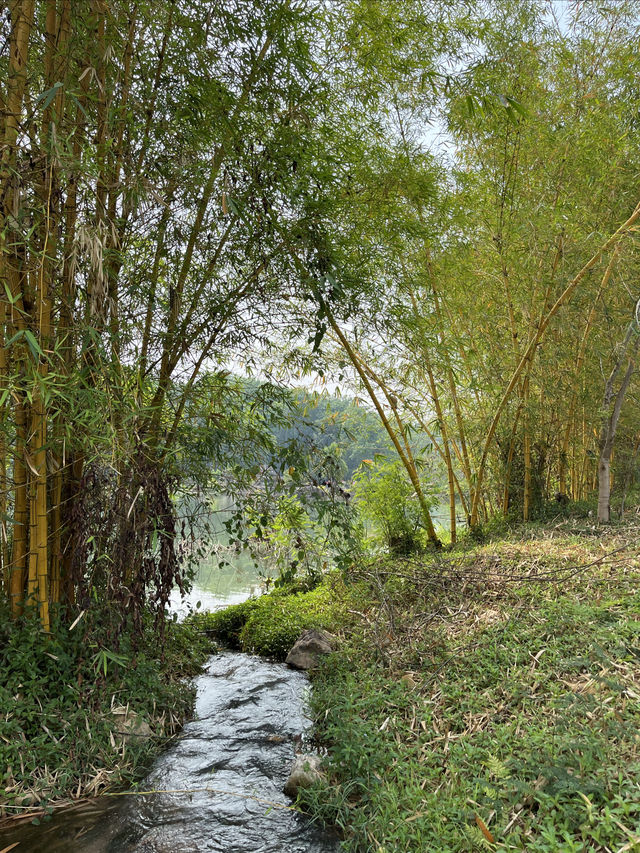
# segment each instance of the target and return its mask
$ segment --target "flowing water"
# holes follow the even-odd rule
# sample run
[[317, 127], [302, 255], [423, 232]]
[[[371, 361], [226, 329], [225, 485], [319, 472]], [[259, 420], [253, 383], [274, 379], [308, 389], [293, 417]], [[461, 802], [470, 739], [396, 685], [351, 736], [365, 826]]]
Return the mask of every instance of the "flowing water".
[[[218, 853], [337, 853], [340, 843], [291, 808], [282, 790], [295, 754], [310, 725], [304, 711], [308, 686], [306, 675], [276, 663], [240, 653], [223, 652], [211, 657], [203, 674], [198, 678], [195, 715], [171, 746], [157, 758], [148, 776], [140, 785], [141, 795], [106, 797], [57, 814], [47, 823], [0, 829], [0, 852], [17, 842], [15, 853]], [[244, 599], [259, 588], [259, 573], [248, 565], [229, 566], [226, 576], [215, 573], [212, 563], [199, 571], [196, 585], [186, 604], [178, 598], [172, 603], [177, 612], [200, 601], [207, 609]]]

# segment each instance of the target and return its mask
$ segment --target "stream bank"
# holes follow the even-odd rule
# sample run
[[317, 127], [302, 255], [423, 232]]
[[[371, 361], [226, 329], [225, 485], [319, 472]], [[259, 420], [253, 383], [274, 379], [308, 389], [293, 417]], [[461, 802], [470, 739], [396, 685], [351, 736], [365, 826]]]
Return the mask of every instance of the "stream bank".
[[[161, 853], [178, 850], [201, 853], [336, 853], [340, 842], [297, 811], [282, 791], [297, 752], [301, 751], [311, 724], [306, 711], [309, 695], [308, 676], [275, 661], [232, 651], [221, 651], [208, 659], [205, 669], [195, 680], [196, 696], [194, 716], [164, 751], [156, 757], [146, 778], [132, 787], [141, 793], [129, 795], [106, 795], [58, 812], [37, 826], [25, 823], [0, 826], [0, 849], [16, 844], [15, 853]], [[193, 636], [200, 655], [204, 639], [201, 629], [206, 613], [171, 627], [183, 643]], [[243, 595], [244, 589], [207, 590], [195, 588], [190, 596], [193, 602], [215, 596], [214, 604], [219, 607]], [[296, 622], [283, 615], [288, 631], [297, 631]], [[284, 603], [277, 594], [272, 601], [284, 615]], [[246, 588], [252, 581], [242, 576], [241, 582]], [[252, 607], [262, 599], [253, 599], [245, 605]]]
[[337, 853], [339, 842], [291, 807], [291, 801], [282, 793], [295, 753], [311, 724], [305, 712], [309, 682], [304, 674], [275, 663], [241, 653], [223, 651], [211, 657], [203, 674], [198, 677], [195, 715], [172, 745], [156, 759], [147, 778], [138, 787], [139, 792], [157, 792], [120, 797], [101, 797], [88, 808], [56, 814], [50, 822], [39, 826], [23, 825], [0, 832], [2, 847], [17, 843], [16, 853], [167, 853], [179, 850], [185, 853]]
[[531, 524], [501, 531], [485, 545], [469, 539], [451, 551], [372, 560], [351, 568], [348, 576], [328, 575], [314, 590], [282, 591], [208, 616], [209, 629], [244, 649], [280, 651], [303, 628], [322, 627], [340, 635], [340, 648], [314, 673], [311, 703], [315, 739], [323, 748], [326, 783], [301, 792], [301, 802], [307, 813], [341, 830], [344, 853], [468, 853], [485, 849], [539, 853], [591, 850], [640, 850], [640, 763], [637, 756], [640, 719], [640, 564], [638, 557], [639, 526], [632, 523], [595, 531], [588, 521], [570, 519], [553, 525]]

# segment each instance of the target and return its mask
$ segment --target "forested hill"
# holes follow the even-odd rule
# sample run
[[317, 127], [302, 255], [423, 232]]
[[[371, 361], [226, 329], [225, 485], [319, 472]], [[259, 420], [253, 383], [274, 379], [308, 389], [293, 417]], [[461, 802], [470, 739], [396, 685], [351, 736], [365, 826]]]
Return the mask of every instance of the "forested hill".
[[296, 437], [307, 441], [319, 450], [325, 450], [337, 453], [343, 464], [344, 479], [350, 479], [365, 459], [372, 460], [378, 454], [390, 455], [393, 451], [393, 447], [377, 415], [355, 398], [318, 395], [300, 389], [291, 393], [295, 407], [291, 412], [291, 427], [273, 427], [274, 434], [279, 444], [283, 444]]

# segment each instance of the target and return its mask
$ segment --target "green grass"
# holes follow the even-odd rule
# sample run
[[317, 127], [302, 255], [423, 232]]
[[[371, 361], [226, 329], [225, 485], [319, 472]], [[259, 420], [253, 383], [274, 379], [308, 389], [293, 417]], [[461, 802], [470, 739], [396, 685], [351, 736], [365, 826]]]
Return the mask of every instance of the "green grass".
[[[0, 621], [0, 816], [19, 814], [32, 806], [44, 806], [73, 798], [93, 795], [135, 779], [163, 740], [175, 732], [192, 711], [195, 696], [193, 687], [184, 678], [195, 675], [211, 650], [211, 643], [193, 627], [168, 623], [165, 653], [161, 655], [153, 625], [147, 624], [134, 650], [130, 637], [123, 636], [117, 652], [102, 646], [99, 625], [90, 630], [81, 622], [71, 631], [61, 626], [50, 639], [45, 639], [34, 619], [17, 622]], [[148, 722], [157, 737], [149, 741], [129, 739], [125, 745], [118, 739], [111, 706], [127, 706]]]
[[[517, 541], [495, 543], [459, 558], [454, 554], [423, 565], [408, 563], [371, 566], [359, 573], [369, 585], [369, 605], [360, 604], [363, 618], [353, 621], [343, 647], [314, 678], [313, 706], [318, 739], [327, 751], [326, 766], [329, 783], [305, 793], [304, 805], [314, 816], [342, 828], [345, 850], [418, 853], [424, 851], [640, 851], [640, 578], [637, 556], [638, 531], [617, 528], [596, 538], [567, 529], [551, 530], [538, 526], [521, 532]], [[606, 554], [610, 555], [594, 566], [574, 571]]]

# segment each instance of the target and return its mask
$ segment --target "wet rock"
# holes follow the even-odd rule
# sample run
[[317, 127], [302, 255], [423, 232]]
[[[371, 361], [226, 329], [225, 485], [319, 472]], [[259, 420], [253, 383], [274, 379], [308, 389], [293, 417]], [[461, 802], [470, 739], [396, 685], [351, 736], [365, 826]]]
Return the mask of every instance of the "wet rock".
[[285, 794], [293, 799], [296, 798], [300, 789], [309, 787], [316, 781], [324, 777], [320, 770], [320, 758], [312, 754], [301, 754], [296, 756], [292, 770], [284, 786], [283, 790]]
[[155, 736], [155, 734], [147, 722], [134, 711], [123, 706], [112, 708], [112, 714], [114, 718], [115, 728], [114, 732], [116, 744], [120, 745], [124, 742], [133, 741], [137, 742], [147, 740]]
[[331, 653], [335, 638], [327, 632], [313, 629], [303, 632], [290, 651], [285, 662], [292, 668], [304, 670], [314, 669], [318, 664], [321, 656]]

